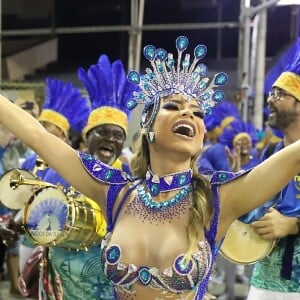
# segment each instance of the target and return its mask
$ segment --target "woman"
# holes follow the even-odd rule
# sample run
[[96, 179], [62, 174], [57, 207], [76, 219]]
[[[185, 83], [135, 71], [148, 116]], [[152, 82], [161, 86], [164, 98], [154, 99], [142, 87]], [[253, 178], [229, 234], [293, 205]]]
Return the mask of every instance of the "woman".
[[[215, 246], [221, 239], [232, 222], [240, 216], [265, 202], [292, 178], [300, 169], [300, 142], [295, 142], [250, 171], [236, 175], [223, 172], [217, 173], [208, 181], [192, 167], [202, 147], [205, 130], [202, 114], [213, 106], [211, 95], [217, 100], [221, 98], [221, 92], [213, 93], [212, 86], [203, 87], [208, 80], [201, 81], [206, 72], [204, 66], [194, 68], [197, 61], [205, 55], [206, 48], [201, 45], [195, 48], [196, 62], [189, 67], [189, 56], [185, 57], [181, 68], [181, 56], [187, 45], [187, 38], [180, 36], [177, 40], [177, 47], [179, 54], [178, 67], [174, 66], [173, 57], [160, 49], [156, 51], [153, 46], [145, 47], [144, 52], [150, 60], [154, 70], [141, 77], [134, 71], [129, 74], [130, 81], [135, 82], [143, 89], [134, 100], [147, 102], [142, 118], [142, 143], [132, 163], [133, 171], [141, 178], [136, 180], [125, 173], [112, 168], [86, 154], [79, 154], [65, 143], [50, 134], [35, 120], [4, 97], [0, 96], [0, 121], [27, 144], [79, 191], [98, 202], [107, 217], [109, 233], [103, 247], [103, 262], [105, 272], [115, 287], [116, 299], [202, 299], [205, 293], [208, 278], [215, 254]], [[213, 83], [224, 83], [225, 75], [216, 76]], [[166, 75], [166, 62], [170, 69]], [[295, 223], [295, 234], [299, 231]], [[130, 100], [130, 108], [135, 103]]]

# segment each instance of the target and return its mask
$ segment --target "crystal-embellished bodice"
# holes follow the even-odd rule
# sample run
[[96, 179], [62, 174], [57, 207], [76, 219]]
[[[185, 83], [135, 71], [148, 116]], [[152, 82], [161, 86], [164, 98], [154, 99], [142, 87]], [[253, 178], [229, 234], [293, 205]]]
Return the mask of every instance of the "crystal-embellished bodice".
[[107, 276], [115, 286], [117, 290], [130, 291], [132, 290], [132, 284], [137, 283], [154, 288], [163, 292], [171, 292], [179, 294], [188, 291], [195, 290], [198, 286], [206, 277], [211, 267], [212, 261], [212, 253], [209, 243], [205, 240], [197, 242], [197, 250], [193, 254], [189, 262], [185, 263], [184, 258], [184, 254], [180, 254], [174, 258], [172, 265], [164, 269], [160, 269], [154, 266], [136, 266], [135, 264], [125, 263], [122, 257], [122, 250], [120, 246], [116, 244], [109, 244], [110, 238], [110, 234], [108, 234], [102, 244], [102, 260], [104, 267], [104, 271]]

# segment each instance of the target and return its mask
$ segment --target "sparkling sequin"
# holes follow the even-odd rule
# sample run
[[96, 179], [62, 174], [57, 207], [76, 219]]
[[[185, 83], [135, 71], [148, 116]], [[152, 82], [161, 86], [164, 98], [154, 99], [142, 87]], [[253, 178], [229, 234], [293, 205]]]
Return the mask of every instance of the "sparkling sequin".
[[177, 219], [181, 216], [187, 212], [191, 205], [190, 192], [190, 187], [187, 187], [187, 189], [183, 189], [177, 194], [168, 201], [164, 202], [154, 202], [149, 198], [149, 194], [145, 191], [144, 187], [140, 186], [137, 190], [138, 192], [133, 199], [125, 206], [124, 211], [125, 214], [136, 216], [144, 222], [148, 222], [152, 224], [157, 225], [171, 222], [172, 220]]

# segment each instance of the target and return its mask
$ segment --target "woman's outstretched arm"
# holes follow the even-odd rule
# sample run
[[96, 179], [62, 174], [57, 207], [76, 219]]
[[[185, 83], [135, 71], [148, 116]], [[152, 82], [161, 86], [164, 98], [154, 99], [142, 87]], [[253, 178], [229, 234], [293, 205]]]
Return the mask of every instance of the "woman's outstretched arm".
[[300, 170], [300, 141], [297, 141], [278, 152], [257, 166], [248, 173], [228, 183], [223, 185], [219, 188], [220, 202], [221, 207], [220, 216], [220, 223], [219, 234], [220, 238], [224, 234], [228, 227], [235, 219], [261, 205], [265, 202], [269, 200], [275, 195], [291, 180], [297, 175]]
[[32, 149], [73, 186], [79, 191], [98, 202], [103, 210], [105, 210], [105, 204], [106, 186], [95, 181], [85, 170], [81, 163], [75, 150], [66, 143], [60, 139], [45, 130], [43, 126], [34, 118], [29, 114], [11, 102], [4, 96], [0, 94], [0, 122], [4, 125], [17, 137]]

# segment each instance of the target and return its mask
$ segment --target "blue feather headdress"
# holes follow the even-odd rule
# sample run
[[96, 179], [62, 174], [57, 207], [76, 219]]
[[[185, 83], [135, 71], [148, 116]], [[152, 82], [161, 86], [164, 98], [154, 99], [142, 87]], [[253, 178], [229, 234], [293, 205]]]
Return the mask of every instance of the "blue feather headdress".
[[221, 131], [222, 130], [228, 126], [232, 121], [237, 119], [237, 120], [241, 119], [240, 114], [236, 105], [232, 103], [225, 100], [224, 100], [215, 107], [211, 115], [208, 116], [204, 119], [207, 130], [211, 130], [217, 127], [219, 127]]
[[67, 137], [69, 127], [80, 133], [86, 124], [88, 117], [90, 113], [90, 107], [88, 99], [82, 96], [78, 88], [74, 86], [71, 82], [64, 83], [62, 80], [46, 78], [46, 84], [45, 99], [39, 119], [40, 121], [44, 121], [49, 122], [55, 125], [61, 129]]
[[282, 73], [281, 74], [275, 82], [274, 81], [273, 87], [277, 87], [284, 90], [288, 92], [292, 95], [299, 101], [300, 101], [300, 42], [298, 39], [298, 42], [296, 52], [293, 61], [287, 66], [286, 70]]
[[138, 87], [128, 82], [122, 62], [118, 59], [112, 63], [106, 55], [101, 55], [98, 60], [97, 64], [91, 65], [87, 71], [82, 68], [78, 68], [78, 76], [89, 95], [90, 101], [91, 101], [92, 111], [89, 118], [87, 126], [83, 129], [83, 136], [86, 137], [87, 132], [100, 125], [107, 124], [112, 124], [120, 126], [127, 135], [128, 125], [128, 119], [130, 115], [130, 111], [127, 107], [127, 102], [132, 96], [134, 92], [138, 90]]
[[242, 120], [234, 120], [229, 127], [225, 128], [219, 138], [219, 142], [227, 146], [231, 149], [233, 149], [235, 139], [245, 136], [247, 136], [252, 142], [252, 146], [254, 146], [258, 141], [257, 130], [253, 124], [251, 123], [246, 122]]

